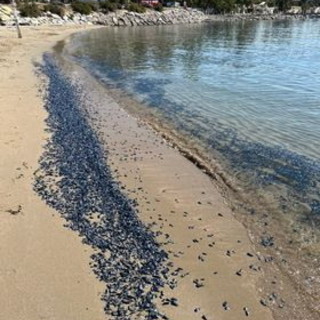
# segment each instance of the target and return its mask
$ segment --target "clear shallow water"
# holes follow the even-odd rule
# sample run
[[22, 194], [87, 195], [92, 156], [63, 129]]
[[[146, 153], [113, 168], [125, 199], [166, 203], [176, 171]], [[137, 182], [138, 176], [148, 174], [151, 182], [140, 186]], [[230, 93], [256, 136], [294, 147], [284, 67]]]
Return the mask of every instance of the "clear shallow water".
[[218, 155], [224, 160], [229, 172], [245, 190], [252, 194], [261, 194], [271, 190], [273, 202], [277, 203], [277, 210], [297, 213], [302, 220], [318, 225], [320, 217], [319, 189], [320, 183], [320, 21], [261, 21], [257, 22], [219, 22], [205, 25], [138, 28], [102, 29], [76, 35], [68, 46], [68, 51], [93, 74], [109, 85], [124, 90], [148, 110], [176, 129], [189, 139], [200, 143], [208, 156]]

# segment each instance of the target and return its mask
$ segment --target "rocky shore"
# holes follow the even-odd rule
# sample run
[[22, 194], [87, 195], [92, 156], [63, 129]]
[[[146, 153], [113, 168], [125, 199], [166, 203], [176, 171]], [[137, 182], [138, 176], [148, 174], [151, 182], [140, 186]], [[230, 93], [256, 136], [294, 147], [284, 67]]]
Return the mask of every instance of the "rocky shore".
[[254, 14], [250, 13], [242, 14], [236, 14], [214, 15], [209, 15], [206, 17], [206, 21], [237, 21], [246, 20], [250, 21], [261, 20], [294, 20], [315, 19], [320, 18], [320, 12], [316, 12], [312, 13], [305, 14], [297, 13], [260, 13]]
[[[36, 18], [24, 17], [19, 17], [19, 23], [24, 26], [56, 25], [93, 25], [116, 26], [135, 26], [158, 25], [197, 23], [204, 21], [207, 17], [202, 11], [192, 9], [188, 10], [180, 9], [171, 9], [161, 12], [149, 10], [145, 13], [138, 13], [121, 10], [113, 13], [105, 14], [101, 12], [95, 12], [89, 15], [85, 15], [78, 13], [71, 13], [62, 17], [56, 14], [48, 12], [44, 13], [41, 17]], [[5, 14], [0, 9], [0, 24], [7, 26], [12, 26], [15, 24], [13, 16], [11, 13]]]
[[[269, 13], [265, 12], [253, 13], [238, 13], [221, 15], [215, 14], [207, 14], [200, 10], [188, 8], [187, 10], [180, 8], [174, 9], [167, 9], [161, 12], [149, 10], [145, 13], [139, 13], [122, 10], [106, 14], [101, 12], [94, 12], [89, 15], [70, 12], [62, 17], [56, 14], [49, 12], [43, 13], [39, 18], [19, 17], [19, 23], [23, 26], [34, 26], [63, 25], [67, 26], [78, 25], [89, 25], [120, 26], [124, 27], [131, 26], [173, 25], [180, 24], [187, 24], [215, 21], [258, 20], [283, 20], [320, 18], [320, 10], [304, 15], [300, 13]], [[12, 12], [8, 6], [0, 6], [0, 25], [7, 26], [14, 26], [15, 22]]]

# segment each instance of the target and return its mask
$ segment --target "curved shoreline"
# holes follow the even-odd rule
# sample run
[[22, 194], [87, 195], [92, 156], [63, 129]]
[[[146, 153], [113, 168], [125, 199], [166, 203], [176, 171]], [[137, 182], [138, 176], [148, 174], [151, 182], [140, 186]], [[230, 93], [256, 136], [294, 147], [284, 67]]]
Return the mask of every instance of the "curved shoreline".
[[[78, 29], [48, 28], [26, 28], [23, 40], [16, 40], [14, 29], [5, 34], [6, 45], [0, 66], [5, 72], [0, 74], [8, 87], [3, 86], [1, 98], [4, 105], [0, 113], [4, 118], [2, 126], [4, 141], [0, 145], [6, 157], [1, 176], [4, 182], [1, 186], [1, 201], [4, 205], [2, 209], [0, 241], [6, 250], [0, 250], [0, 255], [3, 262], [0, 276], [4, 286], [0, 294], [2, 315], [8, 319], [38, 319], [45, 316], [62, 319], [105, 319], [104, 307], [100, 300], [106, 288], [104, 284], [96, 279], [89, 265], [91, 255], [95, 253], [89, 246], [83, 245], [78, 234], [63, 227], [63, 221], [56, 210], [48, 206], [32, 191], [33, 173], [38, 167], [38, 160], [43, 151], [42, 146], [50, 136], [44, 121], [48, 115], [43, 108], [44, 103], [39, 95], [39, 86], [43, 91], [42, 81], [34, 73], [34, 63], [42, 64], [42, 53], [50, 50], [53, 45]], [[270, 311], [259, 304], [258, 292], [254, 285], [259, 274], [249, 272], [240, 277], [234, 275], [240, 264], [246, 265], [257, 260], [245, 254], [252, 249], [245, 230], [233, 217], [209, 178], [178, 153], [169, 148], [149, 130], [140, 126], [110, 99], [103, 88], [93, 86], [97, 92], [91, 91], [93, 102], [101, 92], [103, 99], [99, 102], [112, 109], [109, 128], [115, 135], [120, 134], [116, 126], [129, 124], [142, 132], [140, 136], [145, 142], [136, 141], [140, 146], [137, 150], [141, 155], [132, 156], [123, 169], [124, 154], [129, 151], [124, 141], [115, 145], [108, 139], [110, 145], [105, 149], [114, 176], [121, 185], [121, 191], [133, 199], [138, 198], [139, 219], [157, 233], [161, 230], [170, 237], [158, 239], [169, 254], [170, 262], [186, 270], [178, 280], [178, 287], [174, 282], [165, 288], [164, 294], [170, 298], [177, 297], [179, 306], [174, 306], [176, 300], [155, 301], [160, 312], [168, 314], [170, 319], [190, 319], [217, 316], [221, 319], [239, 319], [239, 315], [245, 316], [245, 312], [250, 312], [251, 318], [272, 319]], [[232, 307], [227, 313], [222, 305], [225, 298]], [[212, 229], [214, 229], [217, 244], [213, 246]], [[237, 254], [226, 255], [233, 247], [237, 250]], [[25, 178], [17, 177], [17, 166]], [[100, 121], [92, 112], [90, 119]], [[155, 150], [156, 146], [162, 149], [161, 155]], [[173, 276], [177, 278], [177, 270], [172, 269]], [[129, 132], [122, 130], [124, 134], [134, 138]], [[202, 246], [191, 240], [198, 238]], [[21, 209], [16, 210], [15, 204], [21, 204]], [[150, 167], [161, 171], [152, 173]], [[190, 173], [192, 177], [185, 177], [184, 172]], [[99, 132], [100, 139], [107, 133]], [[57, 183], [53, 190], [60, 190]], [[171, 160], [178, 161], [173, 167]], [[145, 189], [139, 189], [142, 182]], [[218, 210], [223, 217], [215, 214]], [[87, 107], [95, 107], [90, 102]], [[86, 91], [77, 91], [80, 95]], [[206, 273], [205, 281], [201, 280]], [[163, 168], [164, 161], [168, 164]]]
[[[160, 137], [165, 139], [170, 146], [178, 150], [182, 155], [210, 177], [218, 182], [219, 189], [225, 197], [237, 218], [247, 227], [252, 241], [259, 253], [259, 260], [264, 262], [270, 278], [276, 275], [280, 280], [282, 288], [284, 299], [278, 297], [278, 302], [272, 301], [273, 307], [278, 303], [280, 307], [276, 313], [280, 318], [285, 315], [299, 319], [302, 315], [301, 310], [305, 307], [303, 316], [307, 319], [313, 319], [317, 314], [316, 308], [312, 309], [316, 304], [316, 288], [314, 288], [315, 297], [309, 293], [312, 289], [311, 284], [305, 283], [305, 287], [300, 286], [303, 280], [303, 271], [300, 275], [295, 273], [295, 267], [307, 271], [310, 264], [310, 258], [308, 262], [300, 253], [299, 242], [296, 243], [297, 252], [291, 251], [294, 247], [294, 244], [289, 248], [291, 252], [283, 252], [282, 245], [286, 245], [287, 238], [280, 232], [284, 230], [279, 227], [283, 222], [277, 218], [270, 222], [268, 209], [272, 210], [264, 202], [258, 207], [252, 207], [247, 198], [243, 198], [233, 183], [229, 182], [223, 171], [215, 161], [208, 161], [203, 158], [196, 148], [190, 148], [190, 144], [186, 143], [181, 135], [177, 134], [175, 130], [162, 123], [155, 115], [144, 112], [137, 102], [117, 89], [107, 87], [108, 93], [123, 107], [136, 118], [136, 121], [153, 129]], [[269, 236], [268, 232], [276, 234], [276, 247], [274, 251], [272, 246], [262, 244]], [[276, 288], [267, 281], [260, 286], [264, 287], [264, 293], [270, 292]], [[284, 304], [287, 304], [286, 311], [281, 310]], [[268, 229], [261, 227], [264, 224], [269, 225]], [[259, 224], [259, 228], [254, 226]], [[316, 273], [311, 274], [316, 276]], [[270, 228], [271, 225], [274, 229]]]
[[[221, 196], [216, 185], [193, 165], [174, 150], [169, 148], [154, 132], [141, 125], [116, 103], [97, 82], [81, 71], [77, 80], [87, 88], [79, 91], [90, 103], [86, 106], [90, 123], [103, 143], [104, 152], [108, 154], [110, 167], [116, 180], [120, 183], [124, 194], [138, 201], [139, 217], [145, 224], [151, 223], [155, 232], [161, 231], [168, 234], [174, 243], [163, 244], [170, 252], [169, 259], [181, 265], [191, 274], [180, 279], [178, 285], [174, 290], [167, 288], [166, 294], [179, 296], [179, 308], [171, 307], [156, 301], [161, 311], [167, 312], [172, 319], [194, 319], [205, 315], [208, 320], [211, 314], [222, 319], [237, 319], [244, 317], [247, 309], [251, 319], [272, 319], [271, 312], [259, 302], [261, 293], [257, 284], [265, 272], [259, 272], [262, 263], [260, 259], [262, 255], [252, 256], [246, 254], [252, 250], [250, 240], [244, 227], [236, 220]], [[24, 233], [18, 245], [24, 249], [27, 238], [31, 244], [40, 240], [40, 251], [28, 251], [30, 265], [23, 265], [24, 269], [30, 272], [32, 279], [25, 272], [16, 279], [9, 273], [4, 276], [6, 284], [2, 301], [16, 301], [2, 309], [8, 319], [20, 319], [22, 315], [16, 315], [13, 310], [30, 295], [35, 303], [19, 308], [24, 311], [23, 317], [37, 319], [32, 310], [34, 306], [41, 310], [52, 308], [51, 315], [62, 319], [103, 318], [98, 309], [101, 305], [98, 297], [105, 288], [95, 291], [88, 288], [98, 288], [95, 279], [88, 275], [89, 254], [82, 260], [72, 260], [70, 271], [63, 280], [57, 284], [55, 273], [65, 266], [65, 257], [55, 262], [55, 270], [49, 268], [56, 251], [65, 252], [71, 233], [70, 256], [77, 256], [83, 248], [79, 237], [67, 229], [62, 229], [61, 219], [56, 217], [55, 228], [59, 231], [54, 236], [61, 237], [60, 246], [53, 245], [48, 258], [42, 260], [42, 266], [52, 279], [46, 279], [49, 292], [55, 298], [55, 302], [49, 299], [43, 300], [37, 296], [37, 286], [30, 286], [28, 292], [15, 292], [14, 286], [21, 283], [42, 283], [41, 269], [33, 268], [34, 261], [47, 250], [46, 241], [51, 241], [43, 235], [39, 238]], [[19, 155], [23, 160], [26, 155], [25, 151], [37, 145], [37, 154], [30, 156], [33, 170], [37, 167], [37, 158], [42, 150], [40, 146], [49, 135], [44, 135], [44, 116], [41, 103], [38, 99], [35, 105], [26, 104], [27, 108], [20, 103], [20, 107], [13, 121], [20, 121], [18, 125], [29, 132], [20, 132], [26, 136], [34, 134], [30, 127], [23, 127], [24, 122], [29, 123], [38, 128], [42, 138], [34, 141], [23, 140], [17, 144], [24, 143], [25, 149]], [[46, 206], [35, 197], [31, 189], [32, 169], [26, 181], [26, 196], [33, 200], [27, 206], [25, 221], [18, 216], [23, 227], [26, 223], [32, 226], [32, 231], [40, 229], [47, 223], [44, 232], [49, 232], [53, 222], [47, 216], [57, 212]], [[39, 37], [32, 29], [27, 40], [31, 42], [12, 57], [22, 57], [31, 52], [38, 57], [60, 39], [64, 37], [61, 28], [51, 28]], [[1, 238], [13, 255], [4, 256], [8, 265], [16, 263], [14, 258], [21, 259], [20, 253], [13, 243], [20, 229], [5, 229], [14, 235], [8, 239]], [[34, 87], [30, 94], [30, 83], [35, 84], [35, 76], [30, 73], [32, 64], [31, 60], [26, 62], [30, 78], [21, 80], [26, 91], [19, 91], [19, 98], [25, 101], [37, 95], [37, 91]], [[81, 296], [81, 289], [72, 285], [75, 274], [81, 267], [85, 270], [78, 281], [84, 281], [83, 292], [94, 291], [96, 295], [90, 302]], [[5, 150], [8, 156], [8, 162], [17, 160], [16, 146]], [[25, 199], [21, 197], [21, 189], [14, 190], [15, 199], [21, 202], [25, 211]], [[66, 282], [72, 286], [70, 296], [64, 294]], [[226, 299], [232, 309], [226, 311], [223, 306]], [[13, 183], [9, 175], [7, 187], [11, 191]], [[246, 271], [240, 276], [235, 274], [240, 268]], [[70, 302], [70, 298], [73, 304], [71, 309], [65, 308]], [[212, 232], [216, 245], [210, 242]], [[12, 174], [14, 168], [8, 167], [7, 171]], [[35, 228], [35, 223], [40, 220], [42, 224]], [[17, 79], [13, 78], [12, 86], [18, 83]], [[4, 130], [12, 126], [9, 121]], [[47, 41], [46, 36], [50, 35], [54, 37]], [[16, 68], [14, 73], [18, 74], [21, 69]], [[87, 304], [89, 311], [82, 311]], [[21, 109], [26, 111], [21, 118]], [[7, 222], [14, 216], [5, 218]], [[205, 274], [205, 281], [200, 280]], [[60, 295], [66, 298], [57, 299]], [[31, 220], [31, 212], [35, 213]], [[22, 270], [17, 266], [18, 273]], [[37, 114], [41, 109], [41, 116]], [[35, 113], [37, 117], [32, 121]], [[199, 307], [199, 312], [194, 310]]]
[[[132, 117], [113, 100], [105, 89], [81, 67], [64, 57], [67, 61], [62, 67], [73, 82], [83, 89], [82, 94], [83, 107], [108, 157], [107, 165], [111, 168], [124, 193], [136, 202], [140, 220], [150, 226], [168, 253], [170, 264], [174, 263], [175, 267], [183, 273], [181, 277], [163, 289], [163, 294], [177, 299], [178, 307], [172, 308], [168, 302], [157, 303], [157, 308], [171, 319], [194, 319], [195, 310], [201, 310], [200, 317], [218, 316], [222, 319], [236, 319], [247, 312], [253, 317], [264, 319], [270, 318], [271, 314], [259, 301], [254, 282], [263, 275], [262, 269], [258, 272], [248, 270], [240, 277], [234, 278], [235, 269], [244, 266], [249, 262], [257, 261], [252, 254], [247, 254], [251, 249], [250, 241], [243, 226], [236, 220], [211, 179], [173, 148], [169, 147], [155, 132]], [[232, 306], [229, 312], [222, 306], [221, 295], [217, 294], [217, 284], [219, 284], [219, 290]], [[216, 270], [211, 274], [213, 264], [217, 270], [224, 270], [220, 276]], [[193, 307], [188, 301], [195, 301]], [[218, 239], [212, 242], [215, 238], [216, 232]]]

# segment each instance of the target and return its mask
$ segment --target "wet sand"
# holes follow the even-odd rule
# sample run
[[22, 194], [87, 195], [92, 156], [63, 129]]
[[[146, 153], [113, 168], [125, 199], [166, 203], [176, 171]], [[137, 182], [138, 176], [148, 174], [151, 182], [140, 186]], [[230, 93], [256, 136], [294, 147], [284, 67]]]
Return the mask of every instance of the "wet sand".
[[[79, 70], [76, 81], [84, 81], [85, 94], [83, 107], [88, 110], [93, 128], [99, 133], [114, 179], [121, 184], [123, 193], [136, 200], [139, 220], [159, 234], [156, 239], [167, 253], [172, 264], [170, 274], [181, 267], [173, 279], [172, 290], [167, 285], [163, 290], [163, 296], [177, 298], [178, 306], [167, 304], [165, 298], [155, 300], [157, 307], [171, 319], [273, 319], [271, 311], [260, 303], [258, 282], [265, 275], [251, 245], [246, 229], [234, 217], [214, 182], [150, 129], [128, 114], [109, 96], [101, 85]], [[1, 317], [7, 319], [106, 319], [103, 308], [106, 303], [100, 300], [106, 284], [97, 280], [89, 265], [93, 250], [83, 244], [77, 233], [63, 227], [64, 221], [54, 209], [48, 207], [33, 190], [33, 173], [38, 169], [38, 161], [43, 151], [42, 147], [49, 136], [45, 131], [46, 127], [44, 121], [47, 116], [38, 89], [41, 80], [34, 74], [33, 61], [41, 61], [42, 52], [49, 50], [52, 45], [74, 31], [74, 29], [47, 28], [35, 29], [24, 29], [25, 36], [22, 43], [15, 39], [14, 31], [1, 31], [1, 96], [1, 181], [0, 198], [1, 223], [0, 242], [1, 270], [0, 277], [2, 288], [0, 295]]]
[[89, 101], [83, 105], [89, 113], [92, 125], [98, 134], [115, 177], [121, 184], [123, 191], [131, 198], [137, 201], [139, 218], [155, 232], [159, 234], [157, 239], [169, 255], [169, 259], [173, 264], [172, 270], [182, 269], [172, 289], [165, 287], [163, 295], [177, 297], [178, 307], [167, 306], [165, 299], [159, 299], [157, 306], [171, 319], [240, 319], [249, 317], [253, 319], [273, 319], [270, 310], [261, 304], [257, 282], [264, 275], [260, 263], [253, 250], [246, 230], [234, 217], [213, 180], [180, 154], [177, 150], [171, 147], [152, 130], [127, 113], [107, 94], [104, 88], [81, 69], [77, 68], [73, 73], [76, 83], [80, 85], [85, 93], [82, 100]]

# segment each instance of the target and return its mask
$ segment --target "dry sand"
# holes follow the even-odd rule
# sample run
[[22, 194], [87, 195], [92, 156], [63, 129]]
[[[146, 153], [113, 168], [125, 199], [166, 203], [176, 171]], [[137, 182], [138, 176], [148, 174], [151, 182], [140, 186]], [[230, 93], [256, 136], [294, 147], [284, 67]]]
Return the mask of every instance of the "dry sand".
[[[0, 311], [0, 319], [61, 319], [88, 319], [92, 320], [105, 319], [100, 295], [104, 288], [95, 278], [89, 267], [90, 248], [82, 244], [78, 235], [63, 227], [63, 221], [56, 212], [45, 205], [32, 189], [33, 176], [46, 137], [44, 120], [46, 116], [42, 99], [38, 94], [39, 80], [34, 73], [33, 61], [41, 61], [42, 53], [48, 50], [58, 41], [73, 33], [76, 28], [43, 27], [23, 29], [25, 37], [21, 40], [15, 39], [14, 30], [0, 29], [0, 117], [1, 121], [0, 134], [1, 165], [0, 170]], [[234, 217], [213, 181], [177, 152], [160, 139], [152, 130], [142, 125], [125, 111], [109, 96], [101, 85], [90, 78], [86, 83], [96, 103], [90, 106], [99, 114], [92, 123], [98, 129], [108, 151], [110, 164], [129, 196], [138, 199], [141, 220], [147, 223], [155, 222], [154, 230], [160, 230], [168, 234], [171, 242], [164, 246], [175, 266], [183, 268], [187, 274], [173, 291], [167, 288], [169, 295], [179, 298], [179, 308], [158, 306], [172, 319], [202, 319], [203, 314], [209, 319], [273, 319], [270, 310], [260, 304], [259, 291], [256, 284], [263, 275], [263, 271], [255, 271], [259, 266], [258, 258], [247, 255], [253, 252], [246, 230]], [[225, 311], [222, 305], [226, 300], [230, 310]], [[194, 281], [205, 285], [197, 288]]]
[[38, 93], [39, 80], [34, 73], [33, 61], [40, 61], [43, 52], [50, 49], [57, 41], [74, 32], [75, 28], [43, 28], [23, 28], [24, 39], [17, 40], [15, 30], [0, 28], [0, 195], [0, 320], [19, 320], [54, 319], [64, 320], [95, 319], [105, 319], [102, 302], [99, 297], [104, 288], [94, 276], [89, 267], [90, 248], [82, 244], [80, 237], [63, 227], [63, 220], [32, 191], [33, 173], [37, 168], [43, 145], [46, 138], [44, 120], [46, 116], [42, 99]]

